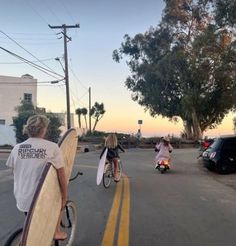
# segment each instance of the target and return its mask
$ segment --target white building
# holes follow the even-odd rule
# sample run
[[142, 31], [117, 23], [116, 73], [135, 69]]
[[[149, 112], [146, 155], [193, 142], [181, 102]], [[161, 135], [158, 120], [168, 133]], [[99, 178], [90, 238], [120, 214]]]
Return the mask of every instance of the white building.
[[21, 77], [0, 76], [0, 145], [5, 145], [5, 144], [14, 146], [16, 143], [14, 128], [12, 125], [13, 121], [13, 117], [17, 115], [16, 107], [20, 105], [22, 100], [26, 100], [27, 101], [32, 102], [33, 105], [37, 106], [37, 80], [30, 75], [26, 74]]
[[10, 126], [13, 122], [12, 118], [17, 115], [15, 108], [20, 105], [22, 100], [25, 100], [31, 102], [35, 107], [37, 104], [37, 79], [34, 79], [33, 76], [27, 74], [20, 77], [2, 76], [0, 76], [0, 125], [5, 125]]

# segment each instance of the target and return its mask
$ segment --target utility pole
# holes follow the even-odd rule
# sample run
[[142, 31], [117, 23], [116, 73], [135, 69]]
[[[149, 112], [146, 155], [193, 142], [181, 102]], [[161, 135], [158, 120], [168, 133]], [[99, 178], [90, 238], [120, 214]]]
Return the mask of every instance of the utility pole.
[[65, 69], [65, 76], [66, 92], [66, 96], [67, 114], [67, 129], [70, 129], [71, 127], [70, 106], [70, 102], [69, 85], [69, 81], [68, 64], [68, 59], [67, 46], [67, 42], [72, 40], [70, 36], [69, 38], [67, 35], [67, 29], [72, 28], [79, 28], [80, 26], [79, 24], [73, 25], [67, 25], [63, 24], [62, 26], [55, 26], [47, 25], [52, 29], [62, 29], [62, 31], [61, 33], [64, 37], [64, 51]]
[[91, 87], [89, 87], [89, 131], [91, 134]]

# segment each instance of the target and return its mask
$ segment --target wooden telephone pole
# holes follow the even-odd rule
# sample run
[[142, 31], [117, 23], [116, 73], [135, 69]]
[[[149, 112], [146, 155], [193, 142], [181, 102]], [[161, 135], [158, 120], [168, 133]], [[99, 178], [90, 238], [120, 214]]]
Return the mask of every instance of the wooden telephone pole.
[[61, 33], [64, 37], [64, 51], [65, 69], [65, 76], [66, 92], [66, 96], [67, 114], [67, 129], [70, 129], [71, 127], [70, 106], [70, 102], [69, 85], [69, 81], [68, 64], [68, 59], [67, 46], [67, 42], [72, 40], [71, 38], [67, 36], [67, 29], [74, 28], [79, 28], [80, 26], [79, 24], [73, 25], [67, 25], [63, 24], [62, 26], [55, 26], [47, 25], [52, 29], [62, 29], [62, 31]]

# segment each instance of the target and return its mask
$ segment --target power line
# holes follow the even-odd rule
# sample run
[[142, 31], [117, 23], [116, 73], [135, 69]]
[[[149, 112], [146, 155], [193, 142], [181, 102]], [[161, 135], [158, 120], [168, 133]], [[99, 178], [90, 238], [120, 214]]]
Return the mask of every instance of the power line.
[[[21, 60], [25, 61], [28, 64], [41, 71], [49, 75], [50, 76], [55, 78], [58, 79], [58, 78], [52, 75], [53, 74], [54, 74], [61, 77], [61, 78], [65, 78], [61, 75], [56, 73], [49, 70], [34, 63], [10, 51], [0, 46], [0, 50], [1, 49], [10, 54]], [[51, 72], [52, 74], [50, 74]]]
[[88, 90], [88, 86], [87, 88], [79, 79], [69, 64], [69, 68], [71, 72], [76, 79], [81, 85], [85, 90]]
[[60, 0], [61, 5], [62, 3], [63, 8], [67, 13], [67, 15], [71, 18], [72, 22], [76, 22], [74, 18], [72, 16], [69, 10], [62, 0]]
[[[25, 62], [0, 62], [0, 64], [4, 64], [2, 65], [7, 64], [5, 65], [14, 64], [25, 64]], [[45, 59], [41, 59], [40, 61], [50, 61], [55, 60], [55, 58], [49, 58]], [[35, 63], [40, 62], [38, 61], [31, 61], [29, 62]]]
[[3, 34], [16, 44], [24, 50], [29, 54], [35, 58], [37, 60], [43, 65], [47, 67], [49, 70], [55, 74], [56, 74], [52, 69], [42, 62], [35, 56], [30, 52], [27, 50], [17, 42], [4, 32], [1, 30], [0, 31], [2, 34]]
[[44, 0], [44, 5], [45, 3], [46, 7], [57, 20], [58, 22], [62, 22], [62, 21], [55, 13]]
[[62, 80], [48, 81], [43, 81], [37, 82], [39, 81], [35, 82], [0, 82], [0, 85], [33, 85], [38, 84], [36, 85], [41, 84], [46, 84], [50, 83], [51, 84], [55, 84], [60, 82], [64, 80], [65, 79], [60, 79]]

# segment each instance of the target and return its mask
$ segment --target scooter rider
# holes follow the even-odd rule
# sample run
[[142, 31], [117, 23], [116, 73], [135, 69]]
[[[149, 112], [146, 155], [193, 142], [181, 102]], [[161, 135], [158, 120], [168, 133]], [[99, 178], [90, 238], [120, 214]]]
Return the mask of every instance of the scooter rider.
[[162, 137], [160, 143], [157, 143], [155, 147], [155, 151], [157, 151], [158, 152], [155, 158], [155, 164], [156, 162], [155, 169], [157, 169], [158, 165], [158, 161], [163, 160], [170, 160], [170, 153], [172, 152], [173, 148], [170, 143], [170, 141], [169, 137]]

